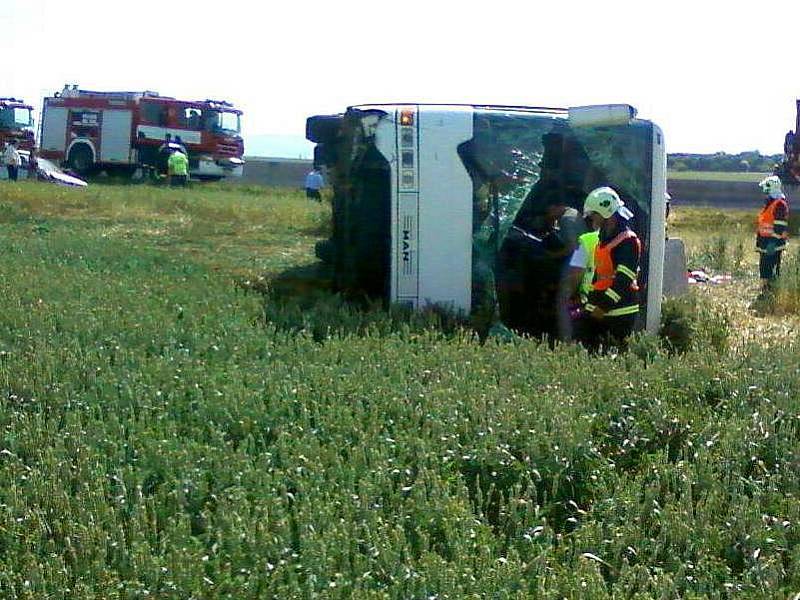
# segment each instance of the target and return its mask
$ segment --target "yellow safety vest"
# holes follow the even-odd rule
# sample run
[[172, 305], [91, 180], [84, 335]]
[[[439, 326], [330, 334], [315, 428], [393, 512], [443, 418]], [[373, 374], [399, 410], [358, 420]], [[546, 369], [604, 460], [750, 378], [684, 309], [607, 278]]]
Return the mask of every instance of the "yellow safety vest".
[[188, 158], [181, 152], [173, 152], [168, 159], [168, 170], [171, 175], [184, 176], [188, 175]]
[[578, 237], [578, 243], [583, 249], [586, 255], [587, 260], [582, 280], [579, 289], [582, 296], [586, 295], [592, 291], [595, 268], [595, 251], [599, 243], [599, 230], [597, 231], [591, 231], [583, 234]]

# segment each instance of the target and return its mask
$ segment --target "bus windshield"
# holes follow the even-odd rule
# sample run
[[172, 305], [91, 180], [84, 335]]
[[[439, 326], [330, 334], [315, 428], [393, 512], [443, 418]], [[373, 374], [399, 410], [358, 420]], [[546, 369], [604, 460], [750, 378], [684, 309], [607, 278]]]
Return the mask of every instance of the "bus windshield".
[[7, 129], [20, 129], [27, 128], [32, 126], [32, 110], [29, 108], [15, 107], [0, 108], [0, 128]]
[[[611, 184], [634, 214], [631, 225], [647, 247], [650, 212], [652, 157], [652, 130], [644, 121], [618, 126], [572, 127], [565, 118], [497, 110], [476, 110], [474, 118], [474, 137], [459, 148], [459, 154], [473, 181], [473, 307], [498, 305], [502, 321], [511, 328], [528, 333], [557, 336], [556, 296], [566, 261], [576, 246], [578, 235], [584, 231], [580, 212], [587, 193], [597, 187]], [[646, 284], [647, 271], [644, 263], [639, 283]], [[567, 206], [567, 219], [561, 214]], [[554, 222], [557, 235], [551, 235]]]

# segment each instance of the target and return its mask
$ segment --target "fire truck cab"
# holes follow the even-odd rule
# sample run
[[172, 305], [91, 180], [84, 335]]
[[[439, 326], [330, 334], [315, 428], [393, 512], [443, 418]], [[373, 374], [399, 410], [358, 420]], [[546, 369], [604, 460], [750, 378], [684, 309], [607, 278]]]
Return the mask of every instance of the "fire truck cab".
[[60, 162], [82, 174], [101, 169], [127, 170], [132, 173], [141, 168], [165, 172], [169, 144], [177, 144], [185, 150], [189, 159], [190, 176], [201, 179], [217, 179], [228, 176], [241, 176], [243, 167], [243, 142], [240, 132], [241, 111], [228, 102], [211, 100], [187, 101], [164, 96], [152, 91], [134, 92], [101, 92], [82, 90], [73, 85], [43, 100], [40, 155]]
[[32, 112], [32, 107], [26, 104], [22, 100], [14, 98], [0, 98], [0, 149], [9, 141], [16, 140], [18, 149], [31, 151], [34, 147], [34, 136]]

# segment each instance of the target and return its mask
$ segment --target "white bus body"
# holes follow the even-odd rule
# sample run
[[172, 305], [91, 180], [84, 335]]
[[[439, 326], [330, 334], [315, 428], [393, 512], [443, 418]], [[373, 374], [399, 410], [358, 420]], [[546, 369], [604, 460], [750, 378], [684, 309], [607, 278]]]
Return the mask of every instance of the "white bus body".
[[[558, 193], [579, 211], [586, 192], [598, 185], [612, 185], [637, 215], [632, 224], [644, 243], [641, 328], [656, 332], [660, 321], [664, 251], [666, 160], [663, 135], [657, 125], [635, 118], [635, 110], [627, 105], [557, 109], [514, 107], [406, 104], [355, 106], [342, 115], [309, 118], [307, 137], [318, 144], [317, 162], [328, 167], [334, 183], [334, 245], [338, 258], [334, 260], [340, 289], [364, 289], [391, 302], [421, 308], [438, 306], [468, 315], [479, 309], [481, 288], [501, 287], [493, 261], [512, 223], [547, 193]], [[365, 237], [358, 230], [372, 228], [375, 220], [385, 223]], [[358, 272], [366, 263], [368, 272], [359, 278]]]

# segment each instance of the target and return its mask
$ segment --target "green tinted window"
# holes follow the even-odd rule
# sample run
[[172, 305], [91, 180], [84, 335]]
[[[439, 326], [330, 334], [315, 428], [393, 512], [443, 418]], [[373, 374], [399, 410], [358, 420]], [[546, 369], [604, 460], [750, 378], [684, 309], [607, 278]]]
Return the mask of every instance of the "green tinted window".
[[[473, 139], [461, 146], [459, 153], [474, 182], [473, 293], [473, 310], [490, 320], [499, 316], [508, 325], [530, 333], [555, 335], [557, 290], [566, 264], [584, 227], [580, 213], [586, 195], [594, 188], [605, 185], [613, 186], [634, 214], [631, 224], [646, 246], [650, 211], [652, 160], [650, 123], [634, 121], [634, 125], [606, 127], [570, 127], [565, 115], [503, 110], [476, 110]], [[569, 207], [565, 215], [558, 217], [564, 206]]]

